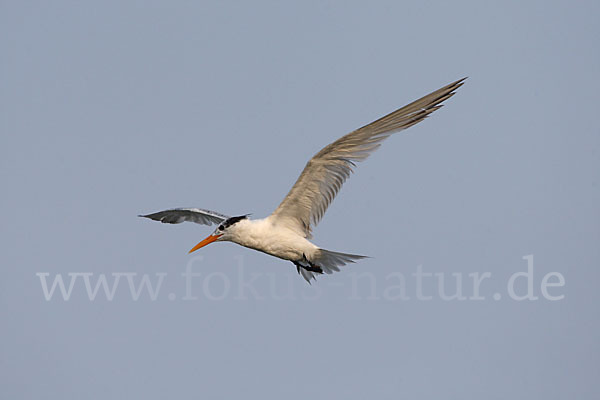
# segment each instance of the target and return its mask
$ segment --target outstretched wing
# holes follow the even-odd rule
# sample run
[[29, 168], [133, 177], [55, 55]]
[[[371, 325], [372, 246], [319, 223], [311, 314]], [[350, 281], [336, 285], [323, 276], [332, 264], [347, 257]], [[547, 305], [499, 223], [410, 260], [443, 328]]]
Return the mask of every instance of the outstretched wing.
[[293, 187], [272, 215], [275, 220], [289, 226], [308, 238], [311, 238], [311, 230], [320, 220], [345, 181], [350, 175], [356, 162], [363, 161], [375, 150], [379, 147], [382, 141], [392, 134], [416, 124], [424, 119], [434, 111], [442, 107], [441, 103], [454, 95], [454, 91], [461, 87], [465, 77], [415, 101], [402, 108], [342, 137], [324, 148], [309, 161]]
[[229, 218], [228, 216], [215, 212], [207, 210], [195, 208], [177, 208], [144, 215], [139, 215], [139, 217], [143, 217], [164, 223], [177, 224], [186, 221], [207, 225], [218, 224]]

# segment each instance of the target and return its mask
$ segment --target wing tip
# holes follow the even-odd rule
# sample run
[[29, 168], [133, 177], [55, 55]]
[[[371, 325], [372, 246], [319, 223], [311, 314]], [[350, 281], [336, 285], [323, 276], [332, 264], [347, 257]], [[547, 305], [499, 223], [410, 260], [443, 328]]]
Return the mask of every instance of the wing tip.
[[164, 218], [160, 218], [154, 215], [159, 213], [154, 213], [152, 214], [145, 214], [147, 215], [138, 214], [137, 217], [150, 219], [151, 220], [160, 222], [165, 223], [165, 222]]
[[447, 86], [454, 88], [452, 90], [452, 91], [456, 90], [462, 86], [468, 78], [468, 76], [466, 76], [454, 82]]

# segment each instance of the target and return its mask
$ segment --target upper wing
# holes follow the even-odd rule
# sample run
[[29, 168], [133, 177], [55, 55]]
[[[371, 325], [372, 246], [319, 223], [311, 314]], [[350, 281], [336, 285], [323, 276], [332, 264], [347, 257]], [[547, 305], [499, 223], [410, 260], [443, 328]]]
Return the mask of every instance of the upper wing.
[[302, 233], [307, 239], [311, 237], [311, 225], [316, 225], [320, 220], [345, 181], [353, 170], [355, 163], [365, 159], [380, 146], [381, 142], [393, 133], [407, 128], [423, 120], [432, 112], [442, 107], [441, 103], [454, 95], [454, 91], [460, 87], [466, 78], [463, 78], [423, 97], [367, 125], [344, 136], [325, 147], [309, 161], [293, 187], [272, 215], [275, 219], [284, 223]]
[[195, 208], [177, 208], [146, 215], [140, 215], [138, 216], [148, 218], [165, 223], [177, 224], [186, 221], [207, 225], [217, 224], [229, 218], [228, 216], [215, 212], [207, 210]]

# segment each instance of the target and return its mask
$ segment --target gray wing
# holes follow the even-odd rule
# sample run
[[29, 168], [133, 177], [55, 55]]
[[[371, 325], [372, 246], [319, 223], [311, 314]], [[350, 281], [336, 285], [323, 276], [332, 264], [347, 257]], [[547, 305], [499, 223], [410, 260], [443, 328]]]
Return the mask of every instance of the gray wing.
[[416, 124], [423, 120], [436, 110], [442, 107], [441, 103], [453, 96], [455, 91], [461, 86], [466, 78], [463, 78], [423, 97], [367, 125], [344, 136], [322, 149], [307, 164], [295, 184], [271, 217], [278, 222], [286, 225], [307, 237], [311, 238], [311, 230], [320, 220], [345, 181], [353, 171], [356, 162], [361, 162], [380, 146], [381, 142], [392, 134]]
[[229, 218], [228, 216], [215, 212], [207, 210], [195, 208], [177, 208], [144, 215], [139, 215], [139, 217], [143, 217], [164, 223], [177, 224], [186, 221], [207, 225], [218, 224]]

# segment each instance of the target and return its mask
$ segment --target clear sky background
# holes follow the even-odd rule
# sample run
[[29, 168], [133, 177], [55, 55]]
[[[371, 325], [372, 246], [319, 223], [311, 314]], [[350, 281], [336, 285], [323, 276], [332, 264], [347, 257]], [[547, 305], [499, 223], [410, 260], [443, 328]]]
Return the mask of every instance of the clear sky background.
[[[598, 399], [599, 349], [600, 135], [597, 120], [600, 88], [599, 3], [555, 1], [203, 2], [110, 1], [106, 2], [0, 2], [0, 170], [2, 218], [0, 234], [0, 398], [131, 399], [333, 398], [360, 399]], [[186, 252], [213, 230], [196, 224], [164, 225], [135, 216], [176, 206], [202, 207], [230, 214], [268, 215], [288, 191], [308, 159], [322, 147], [342, 135], [465, 75], [470, 77], [454, 98], [426, 121], [389, 139], [349, 180], [315, 232], [315, 242], [325, 248], [373, 256], [308, 286], [291, 264], [232, 244], [214, 244], [190, 256]], [[37, 273], [48, 273], [48, 280], [74, 272], [99, 274], [138, 273], [131, 279], [167, 273], [155, 301], [145, 291], [134, 302], [123, 277], [111, 302], [101, 293], [90, 302], [80, 275], [67, 302], [57, 293], [47, 302]], [[413, 275], [419, 269], [444, 275], [451, 294], [453, 273], [462, 276], [465, 296], [472, 296], [470, 273], [491, 274], [481, 286], [482, 300], [443, 300], [433, 277], [423, 287], [432, 300], [418, 300]], [[506, 285], [512, 274], [527, 271], [527, 255], [533, 255], [533, 295], [539, 299], [519, 301], [509, 298]], [[564, 277], [565, 286], [549, 288], [549, 294], [565, 297], [554, 302], [541, 296], [542, 277], [554, 271]], [[192, 278], [194, 300], [184, 300], [186, 265], [201, 276]], [[399, 283], [398, 272], [404, 275], [407, 300], [392, 298], [390, 288]], [[514, 288], [520, 296], [528, 289], [522, 276]]]

